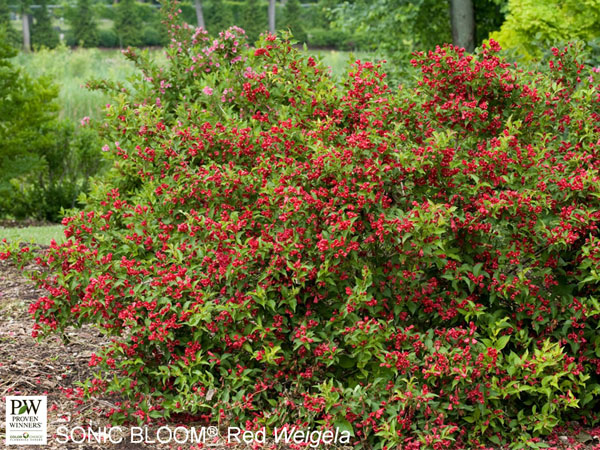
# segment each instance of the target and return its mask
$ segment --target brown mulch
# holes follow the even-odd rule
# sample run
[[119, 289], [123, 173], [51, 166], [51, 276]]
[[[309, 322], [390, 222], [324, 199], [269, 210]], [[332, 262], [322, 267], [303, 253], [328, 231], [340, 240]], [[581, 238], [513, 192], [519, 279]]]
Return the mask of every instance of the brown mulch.
[[[107, 342], [106, 338], [94, 328], [87, 326], [67, 332], [67, 342], [56, 336], [38, 342], [31, 337], [32, 321], [27, 307], [45, 292], [38, 289], [9, 261], [0, 261], [0, 417], [5, 418], [5, 395], [46, 395], [48, 400], [48, 446], [37, 448], [91, 450], [111, 448], [118, 449], [196, 449], [201, 448], [242, 450], [250, 447], [244, 445], [210, 446], [205, 447], [189, 444], [145, 444], [131, 443], [124, 432], [125, 439], [120, 444], [104, 443], [65, 444], [56, 442], [56, 431], [58, 427], [65, 426], [71, 429], [77, 426], [91, 426], [95, 429], [109, 425], [105, 412], [114, 406], [111, 399], [97, 398], [81, 404], [67, 393], [78, 387], [78, 383], [92, 376], [88, 363], [91, 355]], [[599, 436], [580, 433], [576, 436], [561, 436], [562, 445], [551, 448], [567, 449], [574, 448], [573, 443], [578, 440], [577, 449], [600, 450]], [[4, 437], [5, 421], [0, 421], [0, 442]], [[11, 446], [10, 448], [27, 450], [37, 446]], [[172, 429], [179, 424], [166, 424]], [[580, 446], [585, 441], [585, 447]]]

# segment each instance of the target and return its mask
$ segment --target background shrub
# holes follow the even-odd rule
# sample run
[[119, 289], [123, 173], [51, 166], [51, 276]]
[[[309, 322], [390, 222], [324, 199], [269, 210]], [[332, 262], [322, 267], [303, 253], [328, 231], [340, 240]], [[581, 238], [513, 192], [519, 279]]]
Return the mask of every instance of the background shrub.
[[98, 45], [98, 29], [95, 14], [91, 0], [77, 0], [76, 6], [67, 9], [65, 15], [70, 26], [70, 29], [66, 36], [67, 44], [73, 46], [94, 47]]
[[600, 23], [600, 3], [595, 1], [587, 2], [580, 2], [575, 0], [540, 2], [530, 0], [522, 1], [516, 1], [508, 0], [508, 14], [499, 31], [492, 33], [490, 37], [497, 40], [502, 46], [518, 49], [520, 53], [529, 58], [539, 58], [545, 49], [557, 42], [571, 40], [589, 41], [597, 37], [597, 33]]
[[144, 46], [159, 46], [163, 44], [164, 40], [162, 35], [160, 31], [154, 27], [150, 26], [146, 26], [142, 31], [142, 42]]
[[53, 28], [51, 15], [49, 13], [46, 0], [38, 0], [38, 5], [39, 7], [33, 10], [33, 24], [31, 36], [33, 46], [36, 47], [45, 46], [49, 48], [55, 48], [59, 42], [58, 32]]
[[114, 30], [112, 29], [104, 29], [99, 31], [98, 38], [98, 47], [110, 48], [119, 47], [119, 39]]
[[[553, 49], [553, 59], [543, 73], [525, 72], [499, 58], [495, 41], [475, 56], [449, 46], [416, 55], [412, 63], [421, 73], [415, 89], [390, 90], [380, 67], [358, 61], [338, 88], [318, 62], [281, 41], [263, 38], [251, 49], [237, 28], [231, 29], [216, 42], [184, 25], [171, 28], [175, 42], [164, 70], [132, 51], [127, 54], [146, 75], [125, 96], [119, 86], [102, 85], [117, 94], [101, 130], [112, 168], [107, 177], [95, 182], [84, 210], [64, 220], [66, 243], [53, 246], [39, 261], [49, 270], [31, 275], [50, 292], [31, 306], [37, 336], [93, 322], [114, 340], [89, 360], [96, 373], [80, 392], [83, 397], [114, 393], [121, 403], [110, 415], [113, 422], [175, 416], [246, 426], [338, 427], [352, 435], [351, 443], [365, 447], [458, 448], [508, 444], [512, 448], [537, 446], [540, 437], [572, 419], [597, 423], [600, 356], [598, 329], [599, 246], [598, 75], [579, 63], [577, 48]], [[36, 256], [8, 247], [2, 254], [25, 263]]]
[[268, 28], [266, 8], [266, 5], [258, 0], [246, 0], [241, 8], [240, 17], [237, 22], [245, 31], [250, 43], [254, 43], [258, 38], [261, 33], [265, 32]]
[[207, 10], [206, 18], [208, 31], [215, 36], [220, 32], [229, 28], [235, 23], [231, 4], [223, 0], [213, 0], [207, 5], [206, 12]]
[[354, 34], [349, 34], [343, 31], [339, 30], [318, 29], [308, 30], [307, 38], [312, 47], [321, 48], [333, 48], [343, 50], [353, 50], [359, 48], [360, 46]]
[[142, 41], [142, 34], [143, 20], [141, 15], [143, 8], [134, 0], [122, 0], [116, 5], [114, 28], [115, 33], [117, 36], [120, 47], [137, 46], [141, 45]]
[[305, 42], [307, 39], [307, 35], [303, 25], [302, 26], [303, 21], [301, 17], [302, 13], [302, 9], [299, 0], [288, 0], [285, 5], [284, 14], [283, 27], [279, 27], [290, 31], [295, 39], [301, 43]]
[[86, 125], [78, 128], [72, 121], [59, 119], [57, 102], [58, 88], [50, 82], [49, 77], [33, 78], [12, 63], [15, 53], [0, 38], [0, 97], [4, 99], [0, 106], [0, 218], [35, 218], [59, 222], [62, 218], [61, 209], [79, 207], [78, 196], [88, 190], [89, 178], [101, 170], [100, 144], [97, 132]]
[[10, 11], [7, 0], [0, 0], [0, 33], [2, 33], [3, 37], [10, 46], [17, 48], [21, 43], [21, 38], [17, 30], [12, 26], [10, 18]]

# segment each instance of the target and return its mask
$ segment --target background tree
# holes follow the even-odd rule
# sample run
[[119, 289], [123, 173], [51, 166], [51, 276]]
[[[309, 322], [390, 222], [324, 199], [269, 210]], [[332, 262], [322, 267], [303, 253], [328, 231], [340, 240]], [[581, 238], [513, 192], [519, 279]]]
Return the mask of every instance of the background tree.
[[276, 32], [276, 0], [269, 0], [268, 12], [269, 26], [269, 32], [273, 34]]
[[204, 18], [203, 9], [201, 0], [194, 0], [194, 4], [196, 13], [197, 23], [198, 27], [205, 28], [206, 28]]
[[334, 30], [339, 30], [352, 36], [361, 43], [362, 49], [373, 51], [390, 62], [386, 69], [389, 75], [397, 81], [401, 76], [405, 78], [406, 71], [411, 71], [410, 61], [412, 52], [419, 50], [433, 49], [437, 44], [451, 42], [450, 10], [447, 2], [441, 2], [437, 0], [416, 0], [408, 2], [404, 0], [355, 0], [355, 3], [346, 3], [332, 7], [330, 11], [333, 16], [332, 26]]
[[70, 40], [76, 44], [85, 47], [94, 47], [98, 45], [99, 39], [98, 29], [95, 17], [95, 13], [90, 0], [77, 0], [77, 5], [73, 8], [69, 8], [66, 13], [66, 17], [71, 27], [71, 32]]
[[235, 20], [230, 6], [222, 1], [224, 0], [213, 0], [210, 5], [207, 12], [207, 26], [209, 32], [216, 36], [220, 32], [228, 28], [234, 24]]
[[10, 60], [17, 53], [6, 44], [3, 33], [0, 33], [0, 108], [0, 212], [11, 207], [12, 200], [19, 197], [15, 192], [14, 180], [18, 180], [34, 171], [38, 170], [44, 165], [43, 156], [44, 151], [51, 139], [48, 132], [55, 124], [58, 107], [55, 101], [58, 93], [57, 88], [51, 85], [48, 79], [33, 79], [13, 65]]
[[137, 46], [141, 44], [142, 40], [141, 32], [143, 25], [141, 17], [139, 13], [139, 7], [135, 0], [121, 0], [116, 7], [116, 11], [114, 25], [115, 32], [119, 40], [120, 47]]
[[478, 46], [489, 37], [490, 33], [499, 30], [505, 20], [508, 9], [508, 0], [478, 0], [474, 3], [475, 23], [475, 45]]
[[24, 52], [29, 52], [31, 49], [31, 26], [32, 20], [30, 10], [30, 0], [21, 0], [19, 4], [22, 21], [23, 48]]
[[15, 47], [19, 45], [21, 41], [18, 31], [13, 27], [11, 22], [10, 11], [7, 0], [0, 0], [0, 30], [4, 30], [4, 34], [5, 38], [10, 45]]
[[36, 47], [45, 46], [49, 48], [53, 48], [57, 46], [59, 42], [58, 34], [52, 25], [52, 20], [47, 7], [47, 0], [37, 0], [40, 7], [33, 10], [32, 44]]
[[452, 38], [453, 44], [465, 49], [469, 52], [473, 51], [475, 47], [475, 15], [472, 0], [450, 0], [450, 11], [452, 30]]
[[287, 0], [284, 10], [284, 24], [285, 28], [290, 30], [294, 38], [300, 42], [305, 42], [307, 39], [307, 35], [302, 23], [301, 17], [302, 7], [299, 0]]
[[258, 0], [247, 0], [242, 7], [242, 24], [250, 43], [252, 43], [257, 40], [261, 32], [265, 31], [267, 27], [263, 26], [264, 19], [260, 9], [260, 4]]
[[98, 133], [89, 126], [77, 127], [69, 120], [60, 120], [58, 116], [58, 89], [47, 77], [33, 78], [22, 70], [14, 66], [11, 60], [17, 52], [7, 44], [4, 33], [0, 31], [0, 107], [0, 217], [33, 218], [60, 221], [62, 208], [71, 208], [78, 205], [77, 200], [80, 193], [87, 191], [90, 177], [102, 167]]
[[341, 31], [358, 43], [359, 48], [376, 52], [391, 63], [385, 68], [391, 78], [398, 80], [402, 75], [404, 83], [412, 78], [405, 75], [412, 70], [409, 62], [414, 51], [431, 50], [438, 45], [451, 42], [471, 50], [487, 38], [490, 32], [498, 30], [504, 19], [507, 0], [450, 0], [446, 1], [432, 0], [357, 0], [341, 3], [331, 0], [320, 0], [320, 5], [326, 11], [325, 16], [330, 15], [332, 31]]
[[520, 56], [524, 54], [529, 58], [541, 56], [542, 50], [562, 41], [575, 40], [590, 41], [600, 36], [600, 1], [592, 0], [583, 2], [578, 0], [550, 0], [542, 2], [534, 0], [508, 0], [508, 15], [500, 30], [490, 35], [505, 48], [515, 49]]

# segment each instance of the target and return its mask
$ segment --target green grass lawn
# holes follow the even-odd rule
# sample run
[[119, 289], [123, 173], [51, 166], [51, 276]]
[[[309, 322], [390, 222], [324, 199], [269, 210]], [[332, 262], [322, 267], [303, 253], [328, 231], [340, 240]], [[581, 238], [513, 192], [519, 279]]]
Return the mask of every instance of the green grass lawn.
[[18, 241], [43, 245], [49, 245], [52, 239], [55, 239], [59, 243], [64, 241], [63, 226], [61, 225], [53, 225], [49, 226], [30, 227], [22, 228], [0, 228], [0, 241], [5, 238], [10, 242]]

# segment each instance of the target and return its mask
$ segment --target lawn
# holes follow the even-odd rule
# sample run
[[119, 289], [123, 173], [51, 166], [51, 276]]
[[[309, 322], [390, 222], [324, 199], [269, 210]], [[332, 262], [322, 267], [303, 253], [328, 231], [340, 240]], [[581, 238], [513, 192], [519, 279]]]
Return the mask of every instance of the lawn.
[[48, 226], [40, 226], [21, 228], [0, 228], [0, 240], [5, 239], [10, 242], [18, 241], [30, 243], [34, 243], [40, 245], [49, 245], [52, 239], [56, 240], [58, 242], [64, 242], [63, 225], [50, 225]]

